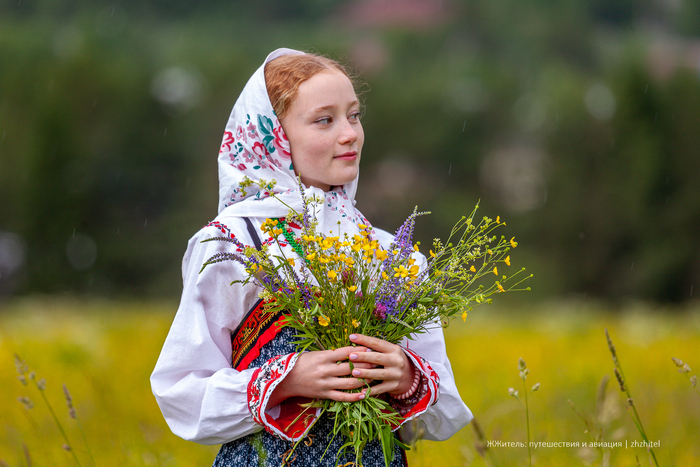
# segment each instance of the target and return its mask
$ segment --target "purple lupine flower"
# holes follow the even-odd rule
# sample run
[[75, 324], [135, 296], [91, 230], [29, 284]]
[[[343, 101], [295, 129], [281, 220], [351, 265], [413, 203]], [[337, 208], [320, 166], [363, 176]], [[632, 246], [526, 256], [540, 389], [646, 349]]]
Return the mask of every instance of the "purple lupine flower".
[[399, 262], [405, 259], [412, 254], [413, 250], [413, 243], [412, 243], [416, 217], [423, 213], [417, 213], [415, 209], [414, 211], [397, 230], [393, 241], [390, 247], [390, 250], [398, 249], [399, 253], [398, 258], [395, 258], [394, 262], [399, 261]]

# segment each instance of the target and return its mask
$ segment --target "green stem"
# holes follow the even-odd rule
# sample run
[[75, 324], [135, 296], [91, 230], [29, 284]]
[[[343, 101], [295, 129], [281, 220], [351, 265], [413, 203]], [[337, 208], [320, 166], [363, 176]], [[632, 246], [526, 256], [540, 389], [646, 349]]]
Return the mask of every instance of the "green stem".
[[96, 464], [88, 443], [85, 434], [82, 424], [79, 418], [78, 419], [76, 415], [76, 420], [78, 424], [84, 443], [92, 464], [94, 466], [96, 466]]
[[524, 378], [523, 383], [525, 399], [526, 422], [527, 436], [528, 457], [529, 461], [529, 466], [532, 467], [532, 466], [530, 439], [529, 413], [529, 408], [527, 392], [527, 386]]
[[71, 454], [72, 454], [75, 461], [80, 467], [81, 465], [76, 454], [71, 445], [66, 433], [63, 428], [51, 405], [45, 395], [43, 390], [39, 389], [40, 393], [50, 412], [58, 428], [64, 439], [66, 444], [70, 449]]

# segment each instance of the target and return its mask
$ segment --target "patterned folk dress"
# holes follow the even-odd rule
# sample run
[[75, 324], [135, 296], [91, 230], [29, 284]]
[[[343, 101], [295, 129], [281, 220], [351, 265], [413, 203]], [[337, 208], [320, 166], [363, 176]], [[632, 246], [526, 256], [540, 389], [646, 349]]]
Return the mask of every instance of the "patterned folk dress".
[[[280, 466], [292, 447], [294, 443], [275, 436], [263, 430], [255, 434], [247, 436], [223, 445], [213, 465], [215, 467], [241, 467]], [[332, 440], [333, 420], [328, 416], [322, 416], [315, 424], [309, 433], [293, 452], [287, 464], [292, 467], [318, 466], [331, 467], [338, 465], [354, 465], [355, 453], [351, 450], [345, 453], [342, 458], [336, 460], [336, 455], [345, 440], [339, 436]], [[260, 355], [251, 362], [250, 367], [259, 367], [274, 356], [295, 352], [295, 346], [291, 343], [294, 339], [294, 329], [284, 327], [274, 339], [260, 349]], [[362, 462], [365, 467], [384, 467], [385, 465], [380, 443], [375, 440], [367, 445], [363, 451]], [[404, 451], [396, 444], [394, 456], [390, 467], [407, 467]]]

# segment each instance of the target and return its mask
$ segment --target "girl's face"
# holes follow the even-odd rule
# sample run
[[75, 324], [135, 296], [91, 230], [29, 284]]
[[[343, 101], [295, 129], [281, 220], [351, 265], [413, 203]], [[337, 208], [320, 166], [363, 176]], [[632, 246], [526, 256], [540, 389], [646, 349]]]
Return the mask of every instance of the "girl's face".
[[332, 186], [338, 186], [351, 182], [357, 177], [364, 138], [364, 134], [360, 119], [360, 107], [351, 82], [342, 72], [330, 70], [315, 74], [299, 86], [296, 98], [289, 108], [281, 123], [289, 141], [293, 165], [296, 173], [306, 186], [313, 186], [328, 192]]

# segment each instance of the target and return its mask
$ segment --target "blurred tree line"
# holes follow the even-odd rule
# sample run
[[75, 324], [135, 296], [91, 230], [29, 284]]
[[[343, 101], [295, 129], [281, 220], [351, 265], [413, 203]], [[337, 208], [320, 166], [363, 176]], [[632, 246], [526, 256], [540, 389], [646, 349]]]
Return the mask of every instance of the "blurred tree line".
[[415, 205], [434, 214], [420, 221], [417, 234], [425, 249], [436, 236], [444, 237], [453, 223], [480, 200], [483, 214], [508, 220], [503, 234], [520, 240], [513, 267], [524, 265], [537, 276], [529, 282], [536, 294], [681, 302], [693, 299], [693, 286], [700, 278], [700, 189], [700, 7], [694, 1], [636, 2], [629, 0], [532, 1], [340, 0], [266, 1], [261, 2], [162, 0], [108, 2], [27, 0], [0, 4], [0, 296], [39, 293], [69, 293], [111, 296], [177, 296], [181, 288], [179, 264], [188, 238], [217, 214], [216, 156], [229, 111], [248, 77], [274, 47], [290, 47], [323, 53], [355, 66], [366, 84], [364, 124], [366, 135], [358, 206], [374, 224], [393, 232]]

